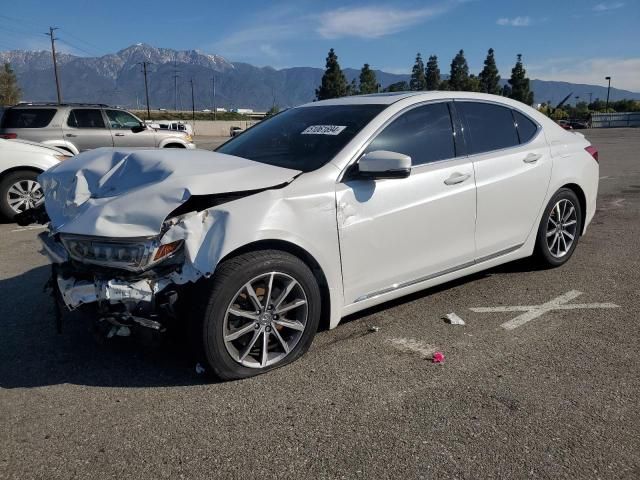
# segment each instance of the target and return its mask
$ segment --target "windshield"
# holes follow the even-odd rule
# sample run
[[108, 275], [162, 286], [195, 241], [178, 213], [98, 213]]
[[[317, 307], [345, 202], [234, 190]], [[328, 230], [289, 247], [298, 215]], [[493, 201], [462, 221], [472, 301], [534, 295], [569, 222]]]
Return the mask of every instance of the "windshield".
[[387, 105], [370, 104], [372, 105], [334, 105], [293, 108], [261, 122], [219, 147], [216, 151], [276, 166], [309, 172], [326, 164], [366, 125], [379, 113], [384, 109]]

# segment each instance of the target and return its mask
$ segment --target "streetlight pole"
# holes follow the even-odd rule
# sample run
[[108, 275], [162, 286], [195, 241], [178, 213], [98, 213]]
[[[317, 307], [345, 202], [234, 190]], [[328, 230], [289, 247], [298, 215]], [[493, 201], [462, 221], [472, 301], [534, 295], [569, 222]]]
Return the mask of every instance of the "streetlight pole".
[[608, 110], [610, 94], [611, 81], [611, 77], [609, 76], [605, 77], [605, 80], [608, 80], [608, 86], [607, 93], [606, 106], [605, 111], [607, 112]]

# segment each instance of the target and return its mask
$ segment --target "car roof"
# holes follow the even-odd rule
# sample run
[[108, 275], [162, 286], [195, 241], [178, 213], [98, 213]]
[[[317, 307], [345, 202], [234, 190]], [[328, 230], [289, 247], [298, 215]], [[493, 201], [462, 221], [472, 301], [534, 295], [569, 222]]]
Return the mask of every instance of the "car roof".
[[527, 107], [522, 103], [506, 97], [476, 92], [460, 91], [405, 91], [403, 92], [391, 92], [375, 94], [359, 95], [344, 97], [312, 102], [300, 106], [302, 107], [339, 105], [355, 105], [376, 104], [389, 105], [406, 99], [410, 99], [417, 103], [432, 100], [457, 99], [483, 100], [490, 102], [495, 102], [520, 108]]

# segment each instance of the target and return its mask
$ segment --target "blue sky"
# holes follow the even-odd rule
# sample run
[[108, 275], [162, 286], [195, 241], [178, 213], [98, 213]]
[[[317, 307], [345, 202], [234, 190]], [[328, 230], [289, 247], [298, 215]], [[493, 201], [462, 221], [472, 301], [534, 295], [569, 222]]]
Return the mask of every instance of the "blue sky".
[[328, 48], [335, 48], [342, 66], [359, 67], [366, 62], [377, 68], [396, 73], [409, 72], [417, 51], [426, 56], [437, 53], [442, 71], [447, 71], [451, 59], [460, 48], [464, 49], [472, 71], [480, 71], [488, 47], [494, 48], [502, 76], [508, 76], [516, 55], [522, 52], [530, 77], [605, 85], [605, 75], [613, 76], [613, 86], [640, 91], [640, 0], [550, 0], [524, 1], [511, 0], [357, 1], [262, 1], [258, 0], [176, 1], [119, 1], [101, 2], [73, 0], [35, 1], [23, 0], [0, 12], [0, 50], [19, 48], [48, 49], [48, 38], [41, 34], [51, 24], [59, 27], [60, 49], [80, 55], [98, 55], [113, 52], [138, 42], [176, 49], [197, 49], [221, 55], [231, 60], [279, 68], [293, 66], [323, 66]]

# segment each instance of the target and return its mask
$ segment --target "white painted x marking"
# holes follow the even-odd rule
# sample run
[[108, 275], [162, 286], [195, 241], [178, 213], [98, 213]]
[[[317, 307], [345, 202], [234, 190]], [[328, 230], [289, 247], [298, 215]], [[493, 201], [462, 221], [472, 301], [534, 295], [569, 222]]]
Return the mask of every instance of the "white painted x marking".
[[470, 308], [470, 310], [478, 313], [497, 312], [526, 312], [500, 325], [507, 330], [512, 330], [529, 322], [541, 316], [550, 311], [555, 310], [589, 309], [610, 308], [619, 308], [619, 305], [612, 303], [598, 303], [568, 304], [568, 302], [583, 294], [576, 290], [572, 290], [541, 305], [523, 306], [514, 306], [482, 307]]

